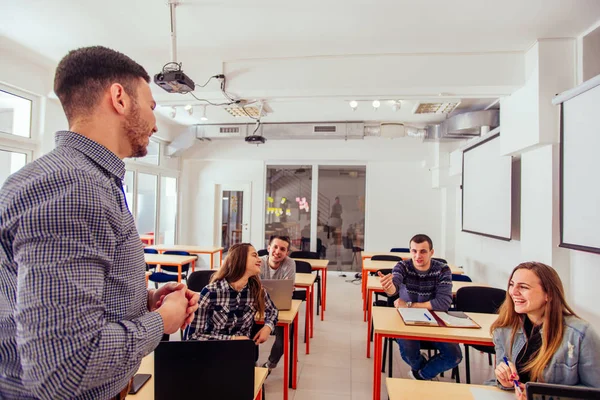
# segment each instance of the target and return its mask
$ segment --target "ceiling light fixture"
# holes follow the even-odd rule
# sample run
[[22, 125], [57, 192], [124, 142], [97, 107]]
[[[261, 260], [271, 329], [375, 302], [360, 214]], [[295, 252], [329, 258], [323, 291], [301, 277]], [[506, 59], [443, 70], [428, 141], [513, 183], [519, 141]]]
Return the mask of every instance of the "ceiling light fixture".
[[379, 100], [374, 100], [372, 103], [372, 105], [375, 109], [376, 111], [380, 106], [381, 104]]
[[396, 112], [400, 109], [402, 104], [400, 100], [392, 100], [391, 102], [390, 100], [392, 110], [395, 112]]
[[169, 116], [174, 119], [175, 118], [177, 113], [177, 109], [175, 107], [171, 107], [171, 111], [169, 112]]
[[207, 105], [203, 106], [203, 110], [202, 115], [200, 118], [202, 121], [206, 121], [209, 119], [206, 116], [206, 106]]
[[353, 100], [349, 102], [350, 107], [355, 111], [356, 110], [358, 106], [358, 102], [354, 100]]
[[191, 104], [187, 104], [189, 105], [184, 106], [184, 108], [186, 111], [190, 111], [192, 109], [192, 105]]

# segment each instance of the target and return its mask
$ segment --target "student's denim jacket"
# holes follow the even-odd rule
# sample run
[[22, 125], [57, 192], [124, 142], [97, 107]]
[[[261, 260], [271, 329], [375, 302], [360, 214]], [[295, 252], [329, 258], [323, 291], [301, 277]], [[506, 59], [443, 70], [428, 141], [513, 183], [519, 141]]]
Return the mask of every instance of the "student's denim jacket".
[[[598, 388], [600, 387], [600, 362], [596, 361], [600, 358], [600, 338], [588, 322], [573, 316], [566, 316], [564, 320], [564, 330], [562, 342], [554, 355], [545, 369], [543, 376], [546, 383], [569, 385], [573, 386], [577, 385]], [[507, 350], [511, 336], [511, 328], [499, 328], [494, 331], [493, 338], [496, 354], [496, 363], [504, 362], [503, 357], [508, 355]], [[516, 332], [510, 359], [515, 365], [517, 356], [525, 345], [527, 339], [522, 327]], [[495, 378], [485, 383], [487, 384], [496, 385], [502, 389], [509, 390], [514, 390], [514, 388], [504, 388]]]

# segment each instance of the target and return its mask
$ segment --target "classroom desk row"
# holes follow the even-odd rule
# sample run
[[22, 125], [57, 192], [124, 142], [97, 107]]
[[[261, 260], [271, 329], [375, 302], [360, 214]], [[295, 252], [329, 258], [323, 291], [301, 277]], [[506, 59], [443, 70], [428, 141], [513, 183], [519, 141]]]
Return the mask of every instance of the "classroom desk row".
[[222, 264], [223, 247], [204, 246], [186, 245], [152, 245], [145, 248], [157, 250], [160, 254], [166, 251], [184, 251], [193, 254], [203, 254], [210, 255], [210, 269], [214, 269], [214, 254], [219, 253], [219, 261], [218, 265]]
[[[129, 395], [126, 397], [138, 400], [154, 400], [155, 396], [154, 385], [154, 354], [152, 353], [142, 359], [142, 362], [137, 372], [137, 373], [148, 374], [152, 375], [148, 382], [134, 395]], [[256, 400], [260, 400], [262, 397], [262, 393], [263, 385], [268, 375], [268, 369], [266, 368], [255, 367], [254, 398]], [[187, 384], [187, 382], [174, 382], [174, 385], [181, 384]]]
[[322, 296], [321, 303], [322, 301], [321, 314], [321, 321], [323, 321], [326, 308], [327, 282], [327, 271], [329, 260], [323, 259], [310, 259], [294, 258], [294, 260], [302, 261], [306, 262], [310, 264], [313, 271], [317, 271], [317, 275], [321, 274], [321, 290]]
[[[378, 277], [374, 276], [369, 276], [367, 286], [367, 296], [368, 300], [367, 315], [367, 358], [370, 358], [371, 342], [370, 338], [371, 336], [371, 323], [373, 304], [372, 298], [374, 293], [384, 293], [383, 287], [382, 287]], [[456, 297], [456, 293], [460, 288], [467, 287], [471, 287], [475, 286], [482, 287], [489, 287], [489, 285], [471, 282], [457, 281], [452, 281], [452, 295]]]
[[[397, 310], [391, 307], [373, 307], [374, 347], [373, 382], [373, 400], [380, 400], [381, 394], [381, 382], [382, 342], [384, 338], [400, 338], [404, 339], [460, 343], [474, 345], [493, 345], [492, 337], [490, 333], [490, 327], [497, 318], [497, 314], [465, 313], [480, 325], [481, 329], [440, 327], [412, 325], [406, 325]], [[415, 398], [436, 398], [428, 394], [427, 396]]]

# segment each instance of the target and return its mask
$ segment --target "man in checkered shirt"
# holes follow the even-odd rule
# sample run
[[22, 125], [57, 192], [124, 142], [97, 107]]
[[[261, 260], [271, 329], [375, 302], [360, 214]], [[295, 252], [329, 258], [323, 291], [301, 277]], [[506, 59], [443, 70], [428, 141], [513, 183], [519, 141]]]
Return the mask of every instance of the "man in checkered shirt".
[[63, 106], [71, 130], [56, 133], [56, 149], [27, 165], [8, 179], [0, 191], [0, 399], [97, 399], [124, 398], [129, 380], [138, 369], [142, 358], [156, 347], [164, 333], [171, 334], [190, 323], [197, 308], [198, 296], [181, 284], [172, 283], [157, 290], [147, 290], [144, 277], [145, 265], [142, 245], [124, 195], [122, 182], [125, 172], [124, 157], [144, 157], [150, 136], [157, 130], [153, 111], [155, 104], [148, 84], [149, 76], [143, 68], [125, 55], [103, 47], [89, 47], [70, 52], [59, 64], [55, 76], [54, 89]]

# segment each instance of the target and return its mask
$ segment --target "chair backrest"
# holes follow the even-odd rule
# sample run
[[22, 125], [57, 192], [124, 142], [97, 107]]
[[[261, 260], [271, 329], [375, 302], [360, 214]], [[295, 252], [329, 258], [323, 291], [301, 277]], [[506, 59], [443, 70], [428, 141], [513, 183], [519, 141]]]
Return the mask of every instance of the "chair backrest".
[[308, 262], [295, 260], [296, 268], [296, 273], [312, 273], [312, 269], [311, 265]]
[[155, 249], [144, 248], [144, 253], [149, 254], [158, 254], [158, 251]]
[[266, 249], [260, 249], [262, 250], [258, 250], [258, 253], [257, 251], [259, 257], [261, 257], [267, 255], [268, 255], [268, 250]]
[[399, 247], [397, 248], [393, 248], [389, 251], [392, 252], [403, 252], [410, 253], [410, 249], [408, 248]]
[[441, 258], [438, 258], [432, 257], [432, 260], [434, 260], [444, 263], [444, 264], [448, 264], [448, 263], [445, 259]]
[[210, 279], [215, 271], [216, 270], [200, 270], [192, 273], [189, 277], [187, 281], [187, 285], [189, 289], [195, 292], [199, 292], [209, 283]]
[[[185, 251], [175, 250], [168, 250], [163, 252], [164, 255], [175, 255], [186, 256], [190, 256], [190, 253]], [[178, 272], [178, 267], [174, 266], [162, 266], [161, 264], [161, 269], [168, 272]], [[182, 272], [186, 272], [189, 270], [190, 264], [191, 263], [187, 263], [182, 265]]]
[[385, 255], [375, 255], [371, 257], [371, 260], [376, 261], [395, 261], [397, 262], [402, 261], [402, 258], [397, 256]]
[[466, 275], [454, 274], [452, 274], [452, 281], [459, 281], [468, 282], [472, 282], [472, 279]]
[[319, 255], [315, 252], [305, 251], [295, 251], [290, 254], [290, 258], [295, 258], [314, 259], [319, 259]]
[[[310, 239], [308, 238], [303, 238], [305, 237], [301, 238], [301, 251], [310, 251]], [[317, 253], [320, 253], [322, 249], [322, 240], [318, 238], [317, 239]]]
[[496, 288], [472, 286], [459, 289], [456, 294], [456, 309], [460, 311], [494, 314], [498, 313], [499, 308], [505, 300], [506, 294], [505, 290]]

